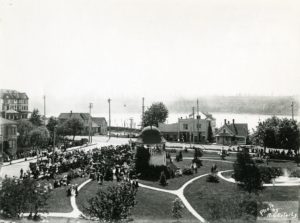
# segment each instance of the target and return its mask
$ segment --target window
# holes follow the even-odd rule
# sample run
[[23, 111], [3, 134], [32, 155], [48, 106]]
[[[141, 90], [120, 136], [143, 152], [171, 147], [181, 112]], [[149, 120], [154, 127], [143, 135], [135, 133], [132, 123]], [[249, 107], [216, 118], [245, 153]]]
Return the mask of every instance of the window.
[[223, 133], [226, 133], [226, 131], [227, 130], [223, 129]]
[[183, 128], [184, 130], [188, 130], [188, 124], [183, 124]]
[[198, 123], [197, 125], [197, 129], [201, 129], [201, 124]]

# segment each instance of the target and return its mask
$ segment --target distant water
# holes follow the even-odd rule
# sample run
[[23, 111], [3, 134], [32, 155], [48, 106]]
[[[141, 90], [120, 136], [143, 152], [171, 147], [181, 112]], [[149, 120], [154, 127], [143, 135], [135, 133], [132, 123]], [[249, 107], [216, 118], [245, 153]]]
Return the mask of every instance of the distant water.
[[[227, 119], [231, 123], [234, 118], [236, 123], [247, 123], [249, 131], [252, 131], [252, 129], [255, 129], [258, 124], [259, 121], [263, 121], [268, 118], [273, 116], [272, 115], [252, 114], [244, 114], [224, 113], [212, 113], [213, 117], [216, 118], [216, 125], [217, 127], [221, 127], [224, 123], [224, 119]], [[121, 126], [130, 127], [130, 118], [133, 118], [133, 127], [138, 129], [141, 122], [141, 114], [139, 113], [128, 113], [124, 114], [118, 113], [112, 113], [111, 116], [111, 125], [114, 126]], [[168, 120], [167, 118], [167, 123], [176, 123], [179, 117], [185, 118], [188, 117], [188, 114], [180, 113], [171, 113], [170, 112]], [[93, 116], [98, 116], [105, 117], [107, 121], [108, 119], [108, 114], [93, 114]], [[283, 118], [291, 118], [291, 116], [285, 116], [279, 115], [276, 117]], [[299, 116], [295, 116], [294, 118], [299, 121], [300, 121], [300, 117]]]

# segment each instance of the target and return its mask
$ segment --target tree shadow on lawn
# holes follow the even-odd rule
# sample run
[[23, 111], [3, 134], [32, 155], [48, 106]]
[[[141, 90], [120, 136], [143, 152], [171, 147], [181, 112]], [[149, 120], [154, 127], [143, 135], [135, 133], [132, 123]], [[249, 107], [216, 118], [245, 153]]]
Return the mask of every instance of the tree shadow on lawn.
[[[180, 177], [176, 177], [174, 178], [168, 179], [168, 184], [167, 186], [163, 186], [159, 184], [159, 181], [140, 180], [140, 183], [150, 186], [163, 189], [174, 190], [178, 189], [184, 185], [185, 183], [191, 179], [204, 174], [210, 173], [212, 165], [215, 164], [217, 165], [217, 170], [219, 171], [232, 169], [233, 167], [231, 163], [226, 163], [219, 161], [213, 161], [203, 160], [202, 163], [203, 164], [199, 169], [198, 167], [197, 173], [195, 173], [191, 175], [184, 175]], [[178, 167], [182, 169], [187, 168], [189, 168], [191, 164], [191, 160], [185, 160], [178, 162], [174, 161], [174, 164]]]

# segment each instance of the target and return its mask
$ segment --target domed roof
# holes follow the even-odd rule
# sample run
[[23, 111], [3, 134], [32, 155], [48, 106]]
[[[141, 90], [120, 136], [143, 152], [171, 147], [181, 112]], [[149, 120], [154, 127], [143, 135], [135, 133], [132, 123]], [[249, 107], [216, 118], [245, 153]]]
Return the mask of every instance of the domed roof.
[[148, 126], [144, 128], [143, 129], [141, 132], [137, 141], [138, 143], [147, 144], [160, 144], [165, 142], [164, 138], [162, 136], [160, 131], [157, 127], [153, 126]]

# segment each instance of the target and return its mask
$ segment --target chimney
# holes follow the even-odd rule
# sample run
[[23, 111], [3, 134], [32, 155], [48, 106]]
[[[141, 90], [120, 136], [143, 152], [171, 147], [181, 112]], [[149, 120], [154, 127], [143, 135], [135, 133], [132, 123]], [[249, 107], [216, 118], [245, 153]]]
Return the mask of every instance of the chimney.
[[225, 118], [224, 120], [224, 125], [228, 124], [227, 123], [227, 120]]
[[228, 121], [228, 126], [230, 123], [230, 121]]
[[72, 115], [72, 109], [70, 112], [70, 118]]
[[235, 124], [235, 119], [232, 119], [232, 123]]

